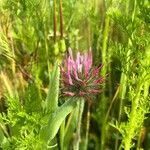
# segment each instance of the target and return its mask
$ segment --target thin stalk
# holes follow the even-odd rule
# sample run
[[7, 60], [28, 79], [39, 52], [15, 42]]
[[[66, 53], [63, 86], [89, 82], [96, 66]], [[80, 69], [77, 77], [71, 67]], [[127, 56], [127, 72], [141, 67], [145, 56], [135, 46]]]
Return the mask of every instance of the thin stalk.
[[60, 130], [60, 138], [59, 136], [60, 140], [60, 150], [64, 150], [64, 142], [65, 128], [65, 119], [61, 125]]
[[54, 27], [54, 44], [56, 41], [56, 37], [57, 25], [56, 12], [56, 0], [54, 0], [53, 5], [54, 12], [53, 19], [54, 23], [53, 21], [54, 25], [53, 29]]
[[76, 150], [80, 150], [80, 146], [81, 136], [81, 130], [82, 120], [82, 116], [84, 108], [84, 99], [79, 99], [79, 112], [78, 116], [79, 114], [78, 118], [78, 122], [77, 126], [76, 135], [74, 143], [74, 145], [73, 149]]
[[[13, 42], [13, 38], [11, 36], [11, 44], [12, 54], [13, 58], [16, 58], [15, 57], [15, 52]], [[13, 59], [12, 60], [12, 69], [13, 75], [15, 75], [16, 69], [16, 63], [14, 59]]]
[[[44, 30], [44, 36], [45, 36], [44, 40], [45, 48], [46, 56], [47, 66], [49, 76], [50, 74], [50, 63], [48, 57], [49, 59], [49, 54], [48, 50], [49, 50], [48, 46], [47, 37], [48, 33], [47, 32], [46, 24], [43, 24]], [[43, 3], [43, 8], [45, 8], [43, 11], [45, 12], [46, 11], [46, 7], [45, 7], [47, 4], [45, 0]], [[42, 16], [43, 20], [41, 21], [45, 22], [47, 20], [43, 17]], [[39, 42], [37, 43], [37, 47], [38, 49]]]
[[[113, 91], [112, 80], [111, 76], [108, 76], [108, 80], [109, 90], [109, 99], [111, 100], [113, 96]], [[112, 62], [111, 58], [112, 54], [110, 50], [108, 51], [109, 57], [109, 58], [108, 62], [111, 63]], [[111, 73], [112, 71], [112, 67], [110, 64], [108, 67], [108, 72]]]
[[87, 150], [88, 148], [88, 138], [89, 134], [90, 120], [90, 111], [91, 103], [88, 103], [87, 117], [86, 127], [86, 131], [85, 140], [84, 150]]
[[105, 124], [107, 122], [109, 114], [114, 102], [116, 99], [118, 95], [120, 88], [121, 87], [118, 87], [116, 92], [115, 93], [115, 94], [112, 100], [111, 101], [110, 105], [106, 114], [105, 118], [104, 122], [105, 120]]
[[[107, 59], [107, 55], [106, 55], [108, 39], [109, 32], [109, 28], [110, 20], [109, 16], [106, 16], [105, 21], [105, 25], [103, 37], [102, 52], [102, 64], [104, 64], [104, 67], [102, 69], [102, 75], [105, 76], [107, 72], [107, 69], [106, 64], [107, 60], [105, 59]], [[106, 134], [105, 133], [106, 129], [106, 125], [105, 122], [102, 121], [103, 125], [102, 123], [101, 132], [101, 150], [105, 149], [104, 148], [105, 142], [105, 138]], [[101, 96], [101, 101], [100, 106], [101, 104], [100, 108], [104, 110], [102, 110], [103, 113], [101, 117], [103, 120], [104, 118], [105, 110], [106, 106], [106, 102], [105, 93], [103, 92]], [[106, 84], [104, 84], [104, 89], [106, 89]]]
[[91, 45], [91, 29], [88, 19], [87, 21], [88, 26], [87, 29], [88, 35], [87, 39], [87, 43], [88, 49]]
[[60, 12], [60, 29], [61, 39], [63, 39], [63, 19], [62, 6], [62, 0], [60, 0], [59, 10]]
[[[120, 123], [123, 110], [123, 104], [124, 106], [123, 101], [125, 98], [126, 93], [127, 79], [127, 75], [123, 72], [122, 71], [120, 82], [120, 91], [118, 92], [120, 92], [119, 96], [120, 94], [119, 98], [120, 97], [119, 112], [118, 119], [118, 123]], [[118, 150], [118, 141], [119, 143], [118, 139], [118, 137], [115, 142], [115, 150]]]
[[[46, 54], [47, 62], [47, 66], [49, 75], [50, 77], [50, 63], [48, 57], [49, 56], [48, 51], [48, 45], [46, 35], [47, 37], [46, 26], [45, 28], [45, 33], [44, 31], [45, 36], [44, 41]], [[45, 26], [45, 25], [44, 24], [44, 26]]]

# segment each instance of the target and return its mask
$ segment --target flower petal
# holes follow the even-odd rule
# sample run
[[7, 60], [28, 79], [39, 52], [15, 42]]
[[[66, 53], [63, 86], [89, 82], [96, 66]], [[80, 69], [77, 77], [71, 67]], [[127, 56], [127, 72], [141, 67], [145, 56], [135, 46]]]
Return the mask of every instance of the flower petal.
[[64, 92], [64, 95], [67, 96], [74, 96], [75, 94], [75, 93], [67, 91], [68, 92]]

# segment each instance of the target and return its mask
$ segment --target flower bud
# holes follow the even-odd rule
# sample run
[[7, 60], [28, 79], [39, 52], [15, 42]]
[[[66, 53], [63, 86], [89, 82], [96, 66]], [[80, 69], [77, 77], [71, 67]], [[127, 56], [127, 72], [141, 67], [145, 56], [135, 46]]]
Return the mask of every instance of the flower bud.
[[61, 39], [59, 43], [59, 49], [63, 54], [66, 50], [66, 46], [65, 41], [64, 39]]
[[58, 55], [59, 53], [59, 49], [58, 42], [57, 42], [55, 43], [54, 44], [54, 55]]

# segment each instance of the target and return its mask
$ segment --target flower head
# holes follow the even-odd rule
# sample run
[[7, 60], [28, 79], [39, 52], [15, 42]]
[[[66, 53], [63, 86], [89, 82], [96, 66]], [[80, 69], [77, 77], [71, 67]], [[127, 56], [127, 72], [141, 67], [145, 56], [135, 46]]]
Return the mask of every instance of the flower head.
[[69, 49], [69, 54], [66, 58], [64, 62], [64, 67], [61, 67], [61, 72], [62, 78], [63, 90], [62, 88], [63, 95], [68, 96], [88, 97], [90, 97], [96, 94], [101, 92], [100, 85], [101, 84], [104, 82], [104, 78], [103, 77], [99, 77], [99, 72], [102, 66], [96, 67], [92, 67], [92, 53], [91, 49], [87, 52], [82, 55], [78, 52], [75, 59], [73, 57], [72, 51], [73, 50]]

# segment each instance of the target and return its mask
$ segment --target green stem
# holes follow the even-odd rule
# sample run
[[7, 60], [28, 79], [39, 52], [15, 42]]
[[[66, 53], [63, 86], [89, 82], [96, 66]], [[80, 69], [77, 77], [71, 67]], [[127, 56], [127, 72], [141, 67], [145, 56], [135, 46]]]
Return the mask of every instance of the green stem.
[[[15, 75], [16, 69], [16, 63], [14, 59], [13, 59], [12, 60], [12, 71], [13, 75]], [[13, 41], [13, 38], [11, 36], [11, 44], [12, 54], [13, 58], [16, 58], [15, 57], [15, 53]]]
[[79, 150], [80, 148], [81, 135], [81, 131], [82, 117], [83, 112], [84, 108], [84, 99], [79, 99], [79, 111], [78, 122], [77, 126], [76, 135], [74, 143], [74, 145], [73, 149], [75, 150]]
[[65, 128], [65, 120], [64, 120], [61, 125], [60, 130], [60, 138], [59, 136], [60, 140], [60, 150], [64, 150], [64, 142]]
[[85, 139], [84, 150], [87, 150], [88, 148], [88, 138], [89, 134], [90, 120], [90, 111], [91, 103], [88, 103], [87, 117], [86, 131]]
[[56, 0], [54, 0], [53, 4], [54, 2], [53, 6], [54, 12], [53, 19], [54, 23], [53, 21], [54, 24], [54, 28], [53, 26], [54, 30], [54, 44], [56, 41], [56, 37], [57, 25], [56, 12]]
[[[127, 76], [123, 71], [121, 76], [120, 83], [120, 96], [118, 97], [120, 97], [119, 112], [118, 119], [118, 123], [122, 122], [121, 121], [121, 118], [123, 110], [123, 107], [124, 103], [123, 102], [125, 98], [126, 92], [127, 80]], [[115, 150], [118, 150], [118, 141], [119, 143], [118, 139], [118, 137], [115, 142]]]
[[62, 6], [62, 0], [60, 0], [59, 3], [60, 3], [59, 7], [60, 13], [60, 29], [61, 39], [63, 39], [63, 19]]
[[[102, 64], [106, 65], [102, 68], [102, 75], [105, 76], [107, 72], [107, 69], [106, 64], [107, 60], [105, 59], [107, 59], [106, 54], [107, 46], [109, 31], [109, 26], [110, 20], [109, 16], [106, 16], [105, 23], [104, 34], [102, 35], [104, 35], [103, 39], [102, 50]], [[103, 121], [102, 121], [101, 134], [101, 150], [105, 149], [104, 148], [105, 142], [106, 123]], [[102, 109], [102, 117], [101, 115], [102, 120], [104, 119], [105, 112], [106, 106], [106, 102], [105, 93], [103, 92], [101, 96], [101, 101], [100, 106], [101, 104], [100, 108]], [[106, 88], [106, 84], [104, 84], [104, 89]]]
[[[40, 130], [40, 134], [41, 140], [46, 141], [50, 141], [54, 138], [58, 131], [62, 123], [65, 119], [68, 114], [72, 112], [77, 105], [77, 103], [76, 99], [71, 98], [65, 102], [61, 107], [57, 107], [59, 108], [52, 114], [54, 115], [50, 115], [50, 116], [47, 126], [45, 126]], [[48, 131], [50, 132], [47, 132]]]
[[44, 31], [45, 37], [44, 42], [45, 46], [46, 56], [47, 62], [47, 66], [49, 75], [50, 77], [50, 71], [51, 73], [50, 68], [51, 70], [50, 66], [50, 63], [48, 58], [49, 56], [49, 54], [48, 49], [49, 51], [48, 47], [47, 38], [46, 39], [47, 35], [46, 28], [44, 24], [45, 29], [45, 33]]
[[111, 101], [110, 105], [106, 114], [104, 122], [107, 122], [109, 114], [114, 102], [118, 95], [120, 88], [121, 87], [118, 87], [116, 92], [115, 93], [115, 94], [112, 100]]

